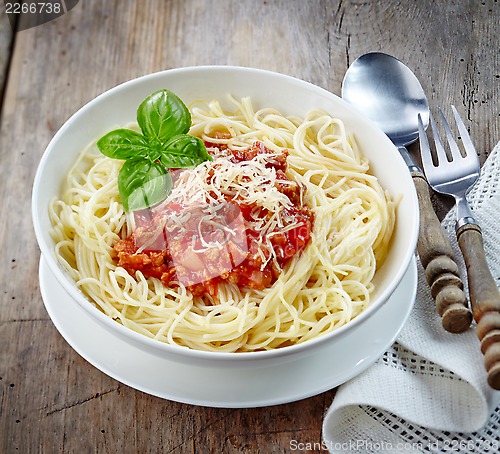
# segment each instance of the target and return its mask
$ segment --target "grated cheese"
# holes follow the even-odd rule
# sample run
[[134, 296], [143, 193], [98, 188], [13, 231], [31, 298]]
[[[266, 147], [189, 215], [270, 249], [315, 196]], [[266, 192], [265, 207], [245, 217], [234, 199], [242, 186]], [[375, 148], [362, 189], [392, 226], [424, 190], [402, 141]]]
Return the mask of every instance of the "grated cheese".
[[[251, 160], [234, 163], [231, 154], [215, 150], [214, 160], [205, 162], [195, 168], [181, 170], [167, 199], [153, 210], [160, 213], [168, 204], [178, 204], [184, 207], [195, 207], [207, 215], [200, 217], [200, 234], [202, 222], [210, 222], [231, 234], [230, 230], [217, 219], [218, 211], [230, 201], [240, 204], [255, 206], [250, 215], [251, 221], [245, 220], [246, 227], [257, 233], [258, 254], [262, 260], [261, 271], [271, 259], [275, 266], [280, 269], [277, 259], [277, 254], [270, 240], [272, 235], [291, 230], [300, 224], [296, 219], [286, 215], [286, 210], [294, 206], [287, 195], [279, 191], [276, 184], [297, 184], [286, 180], [278, 179], [276, 169], [272, 166], [265, 167], [273, 158], [273, 154], [259, 153]], [[171, 217], [176, 229], [182, 228], [186, 220], [186, 213]], [[217, 242], [206, 243], [200, 235], [205, 250], [211, 247], [221, 248], [221, 244]], [[263, 218], [259, 212], [261, 207], [267, 211], [267, 215]]]

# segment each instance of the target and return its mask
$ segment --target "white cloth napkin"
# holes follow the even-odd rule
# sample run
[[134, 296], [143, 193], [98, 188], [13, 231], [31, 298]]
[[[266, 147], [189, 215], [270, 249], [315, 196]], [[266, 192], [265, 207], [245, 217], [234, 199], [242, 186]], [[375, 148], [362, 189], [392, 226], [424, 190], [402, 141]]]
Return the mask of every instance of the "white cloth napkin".
[[[362, 374], [341, 386], [324, 418], [322, 445], [332, 453], [419, 452], [500, 453], [500, 393], [488, 387], [482, 357], [475, 331], [475, 324], [464, 334], [450, 334], [443, 330], [424, 276], [422, 265], [418, 263], [419, 276], [415, 307], [395, 343], [377, 362]], [[500, 287], [500, 141], [483, 166], [480, 178], [468, 196], [470, 204], [482, 229], [488, 263], [495, 279]], [[465, 265], [457, 244], [454, 230], [455, 214], [454, 208], [443, 221], [466, 282]]]

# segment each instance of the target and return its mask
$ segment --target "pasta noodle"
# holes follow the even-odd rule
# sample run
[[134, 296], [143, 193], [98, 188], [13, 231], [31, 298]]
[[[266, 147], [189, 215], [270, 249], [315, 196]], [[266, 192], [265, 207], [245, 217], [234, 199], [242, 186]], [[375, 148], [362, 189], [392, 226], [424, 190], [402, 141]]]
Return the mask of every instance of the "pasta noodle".
[[[250, 98], [239, 100], [229, 97], [235, 111], [224, 110], [218, 101], [191, 104], [192, 121], [191, 134], [213, 143], [225, 144], [231, 149], [246, 149], [258, 140], [273, 151], [289, 150], [287, 176], [304, 187], [303, 200], [315, 216], [310, 243], [287, 264], [274, 284], [262, 290], [243, 288], [229, 282], [220, 283], [216, 296], [194, 296], [182, 283], [176, 288], [166, 287], [159, 279], [146, 278], [139, 270], [134, 277], [116, 263], [113, 244], [131, 233], [131, 225], [120, 201], [117, 184], [121, 161], [101, 155], [94, 143], [82, 152], [67, 177], [60, 199], [54, 200], [49, 209], [57, 258], [89, 300], [108, 316], [134, 331], [163, 342], [208, 351], [243, 352], [273, 349], [301, 343], [337, 329], [356, 317], [369, 306], [374, 287], [372, 281], [376, 270], [386, 256], [395, 220], [395, 204], [369, 170], [369, 164], [340, 120], [318, 110], [311, 111], [304, 118], [286, 117], [270, 107], [255, 111]], [[231, 133], [230, 139], [215, 132]]]

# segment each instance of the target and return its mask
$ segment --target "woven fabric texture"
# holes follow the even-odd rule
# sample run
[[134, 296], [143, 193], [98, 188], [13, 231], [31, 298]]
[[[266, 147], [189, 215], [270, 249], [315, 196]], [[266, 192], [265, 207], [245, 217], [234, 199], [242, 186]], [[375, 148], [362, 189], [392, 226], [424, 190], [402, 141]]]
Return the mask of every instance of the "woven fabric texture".
[[[474, 324], [466, 333], [450, 334], [443, 329], [424, 276], [424, 270], [418, 261], [418, 283], [415, 307], [393, 346], [369, 369], [340, 387], [323, 421], [323, 446], [333, 453], [418, 452], [436, 452], [485, 453], [500, 452], [500, 393], [487, 386], [485, 371]], [[500, 141], [482, 168], [480, 178], [469, 194], [468, 199], [482, 229], [487, 259], [494, 278], [500, 286]], [[450, 239], [466, 286], [465, 266], [455, 238], [455, 209], [453, 208], [442, 222]]]

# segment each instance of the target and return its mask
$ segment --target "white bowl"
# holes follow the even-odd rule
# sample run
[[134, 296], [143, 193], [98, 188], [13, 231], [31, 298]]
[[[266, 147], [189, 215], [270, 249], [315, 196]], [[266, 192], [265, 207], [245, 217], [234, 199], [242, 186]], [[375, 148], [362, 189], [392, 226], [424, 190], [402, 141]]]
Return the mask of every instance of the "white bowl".
[[[257, 367], [302, 358], [313, 350], [317, 352], [340, 342], [354, 328], [362, 325], [384, 305], [399, 284], [413, 256], [418, 232], [418, 206], [415, 190], [408, 170], [397, 150], [383, 132], [342, 99], [323, 89], [303, 81], [277, 73], [242, 67], [215, 66], [173, 69], [145, 76], [122, 84], [100, 95], [83, 107], [66, 122], [50, 142], [42, 158], [34, 180], [32, 204], [35, 233], [43, 256], [53, 274], [69, 295], [67, 304], [78, 304], [88, 312], [93, 318], [121, 340], [126, 349], [128, 344], [170, 360], [214, 367]], [[353, 132], [364, 155], [369, 159], [372, 169], [383, 187], [400, 200], [396, 213], [397, 219], [389, 256], [375, 277], [376, 287], [371, 306], [346, 325], [333, 332], [301, 344], [269, 351], [242, 353], [205, 352], [165, 344], [134, 332], [109, 318], [89, 302], [58, 263], [54, 253], [54, 243], [49, 234], [51, 227], [48, 210], [50, 200], [59, 195], [63, 178], [83, 148], [111, 129], [135, 121], [137, 107], [150, 93], [165, 87], [177, 94], [186, 104], [197, 99], [222, 99], [229, 93], [237, 97], [251, 96], [257, 106], [277, 108], [282, 114], [303, 116], [312, 108], [319, 108], [344, 121], [348, 131]], [[360, 336], [361, 343], [371, 341]]]

